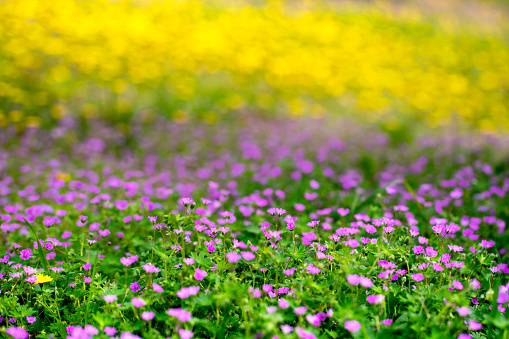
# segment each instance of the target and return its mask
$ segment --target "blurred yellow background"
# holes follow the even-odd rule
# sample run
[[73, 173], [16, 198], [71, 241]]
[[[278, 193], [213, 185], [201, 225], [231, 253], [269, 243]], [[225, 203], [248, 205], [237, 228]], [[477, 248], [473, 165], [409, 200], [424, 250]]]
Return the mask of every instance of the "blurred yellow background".
[[182, 121], [198, 118], [211, 123], [242, 110], [259, 114], [321, 117], [330, 114], [352, 116], [392, 128], [407, 124], [421, 124], [433, 127], [454, 124], [489, 131], [506, 131], [509, 127], [509, 53], [507, 7], [506, 2], [472, 1], [288, 1], [252, 2], [242, 1], [197, 1], [17, 0], [0, 2], [0, 126], [38, 126], [71, 115], [89, 118], [98, 116], [122, 122], [133, 117], [149, 123], [157, 113]]

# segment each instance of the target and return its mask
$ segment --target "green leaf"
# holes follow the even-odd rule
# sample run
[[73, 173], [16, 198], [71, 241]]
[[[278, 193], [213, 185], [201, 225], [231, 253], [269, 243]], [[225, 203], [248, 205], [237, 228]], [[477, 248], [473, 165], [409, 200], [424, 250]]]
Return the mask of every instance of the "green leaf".
[[43, 266], [46, 273], [48, 272], [46, 260], [43, 253], [41, 244], [33, 228], [29, 222], [24, 218], [23, 219], [28, 226], [32, 232], [35, 238], [36, 244], [37, 242], [37, 247], [40, 260]]

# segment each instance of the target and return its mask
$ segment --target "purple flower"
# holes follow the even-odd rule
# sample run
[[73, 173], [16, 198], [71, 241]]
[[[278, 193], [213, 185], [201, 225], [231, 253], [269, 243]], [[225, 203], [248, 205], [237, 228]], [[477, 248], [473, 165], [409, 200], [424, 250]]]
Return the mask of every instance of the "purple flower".
[[203, 280], [208, 274], [207, 273], [207, 272], [198, 268], [195, 268], [194, 278], [199, 281]]
[[87, 263], [83, 265], [82, 264], [82, 268], [86, 271], [90, 270], [91, 266], [91, 263]]
[[137, 308], [138, 308], [142, 307], [146, 305], [146, 302], [143, 300], [139, 298], [135, 298], [137, 297], [131, 299], [131, 303]]
[[149, 321], [153, 319], [155, 315], [155, 313], [150, 311], [146, 311], [148, 312], [144, 312], [141, 314], [141, 318], [146, 321]]
[[91, 277], [85, 277], [84, 280], [85, 283], [91, 283], [92, 279]]
[[350, 321], [345, 321], [344, 326], [349, 332], [353, 333], [358, 331], [361, 329], [361, 325], [358, 321], [354, 320], [348, 320]]
[[135, 282], [131, 284], [130, 283], [130, 287], [133, 292], [136, 292], [140, 291], [141, 288], [139, 284], [137, 283], [139, 282]]
[[20, 252], [20, 258], [24, 260], [28, 260], [31, 256], [32, 254], [32, 250], [30, 249], [25, 249]]
[[37, 319], [36, 317], [27, 316], [26, 319], [29, 324], [35, 323]]
[[157, 216], [150, 216], [146, 217], [148, 218], [150, 222], [155, 223], [157, 219]]

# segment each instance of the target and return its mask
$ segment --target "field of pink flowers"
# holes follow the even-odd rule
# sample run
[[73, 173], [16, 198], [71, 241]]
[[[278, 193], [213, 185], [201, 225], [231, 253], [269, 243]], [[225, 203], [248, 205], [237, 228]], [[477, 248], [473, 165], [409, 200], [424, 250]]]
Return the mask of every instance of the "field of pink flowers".
[[268, 121], [246, 118], [214, 125], [176, 124], [157, 117], [154, 125], [133, 125], [129, 138], [103, 122], [63, 119], [50, 129], [27, 129], [23, 133], [6, 127], [0, 134], [0, 336], [11, 338], [306, 338], [509, 338], [508, 234], [506, 228], [509, 217], [509, 138], [448, 133], [415, 135], [407, 143], [394, 142], [394, 136], [380, 130], [343, 122], [275, 119]]

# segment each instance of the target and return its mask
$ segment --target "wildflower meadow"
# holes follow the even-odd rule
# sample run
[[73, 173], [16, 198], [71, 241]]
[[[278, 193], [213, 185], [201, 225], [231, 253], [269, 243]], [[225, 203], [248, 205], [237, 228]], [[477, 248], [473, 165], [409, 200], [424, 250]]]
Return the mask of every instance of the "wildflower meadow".
[[509, 138], [507, 10], [505, 1], [429, 1], [419, 9], [413, 1], [366, 1], [338, 3], [331, 1], [220, 1], [0, 0], [0, 338], [107, 338], [188, 339], [195, 338], [324, 339], [328, 338], [509, 339]]

